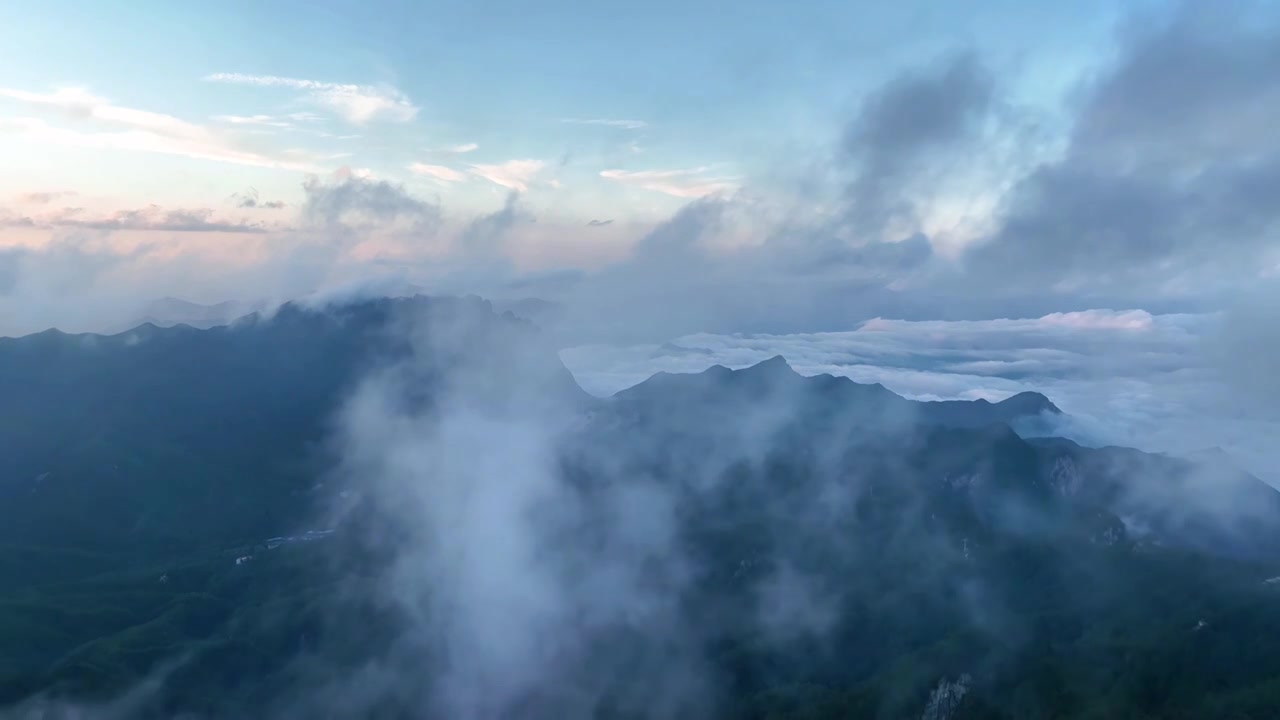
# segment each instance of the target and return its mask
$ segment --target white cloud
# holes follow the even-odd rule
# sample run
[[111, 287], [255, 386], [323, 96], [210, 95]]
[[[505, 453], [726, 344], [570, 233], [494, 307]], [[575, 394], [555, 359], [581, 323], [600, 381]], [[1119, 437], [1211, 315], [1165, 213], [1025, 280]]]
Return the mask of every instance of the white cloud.
[[469, 166], [471, 173], [503, 187], [520, 192], [527, 191], [528, 185], [538, 173], [542, 171], [545, 166], [544, 161], [528, 159], [517, 159], [498, 164], [477, 164]]
[[333, 177], [337, 180], [342, 180], [350, 178], [356, 178], [364, 180], [370, 180], [375, 179], [375, 175], [371, 168], [356, 168], [345, 166], [340, 168], [333, 173]]
[[283, 128], [288, 129], [297, 127], [299, 123], [313, 123], [321, 120], [321, 116], [308, 112], [297, 112], [284, 115], [271, 115], [259, 114], [247, 116], [237, 115], [217, 115], [212, 117], [213, 121], [234, 125], [244, 125]]
[[212, 118], [214, 121], [235, 125], [246, 125], [281, 128], [291, 128], [295, 125], [288, 121], [273, 116], [265, 115], [242, 116], [232, 115], [219, 115]]
[[1090, 310], [1086, 311], [1048, 314], [1039, 319], [1042, 324], [1084, 329], [1152, 330], [1154, 320], [1151, 314], [1141, 309], [1118, 313], [1108, 311]]
[[304, 158], [279, 158], [240, 148], [233, 138], [207, 127], [166, 114], [112, 105], [106, 100], [81, 89], [60, 89], [47, 94], [0, 87], [0, 98], [8, 98], [37, 109], [51, 109], [77, 120], [92, 122], [116, 128], [108, 131], [90, 131], [56, 126], [35, 117], [7, 118], [0, 122], [0, 131], [16, 133], [32, 142], [54, 146], [133, 151], [173, 155], [243, 165], [315, 172], [318, 166]]
[[205, 81], [263, 87], [282, 87], [305, 91], [313, 101], [331, 110], [352, 124], [362, 125], [375, 120], [385, 120], [395, 122], [408, 122], [417, 116], [418, 109], [403, 92], [393, 87], [335, 83], [277, 76], [234, 73], [215, 73], [205, 77]]
[[612, 181], [681, 198], [699, 198], [733, 191], [738, 186], [733, 178], [707, 177], [705, 174], [710, 168], [704, 167], [685, 169], [636, 171], [612, 169], [602, 171], [599, 176]]
[[474, 142], [470, 142], [451, 146], [428, 148], [424, 148], [424, 152], [436, 154], [465, 154], [470, 153], [478, 149], [479, 145]]
[[1152, 315], [1143, 311], [1092, 310], [1037, 318], [976, 321], [932, 321], [872, 320], [853, 331], [780, 335], [739, 335], [697, 334], [676, 338], [666, 345], [582, 346], [562, 351], [563, 360], [584, 387], [595, 394], [606, 395], [639, 382], [655, 372], [698, 372], [716, 364], [740, 369], [781, 353], [803, 375], [828, 373], [864, 383], [877, 382], [906, 397], [923, 400], [984, 398], [994, 401], [1025, 390], [1043, 392], [1073, 418], [1063, 431], [1086, 443], [1108, 443], [1179, 454], [1219, 445], [1246, 469], [1277, 483], [1275, 438], [1280, 431], [1280, 417], [1244, 411], [1227, 390], [1229, 378], [1204, 360], [1202, 348], [1217, 327], [1215, 315]]
[[319, 171], [315, 164], [305, 160], [280, 159], [234, 148], [226, 143], [184, 140], [148, 132], [85, 132], [51, 126], [34, 118], [19, 118], [20, 122], [9, 126], [29, 141], [63, 147], [84, 147], [95, 150], [126, 150], [140, 152], [155, 152], [162, 155], [176, 155], [199, 160], [210, 160], [254, 167], [293, 170], [310, 173]]
[[465, 174], [457, 170], [443, 166], [417, 162], [409, 164], [407, 169], [416, 174], [428, 176], [441, 181], [452, 183], [461, 182], [467, 179]]
[[90, 119], [144, 131], [168, 137], [195, 140], [208, 140], [212, 133], [206, 128], [170, 115], [112, 105], [105, 99], [94, 95], [80, 88], [62, 88], [49, 93], [39, 93], [15, 89], [0, 88], [0, 95], [34, 107], [55, 109], [81, 119]]
[[635, 130], [647, 127], [647, 123], [639, 120], [617, 119], [589, 119], [567, 118], [560, 122], [567, 124], [592, 125], [609, 127], [628, 130]]

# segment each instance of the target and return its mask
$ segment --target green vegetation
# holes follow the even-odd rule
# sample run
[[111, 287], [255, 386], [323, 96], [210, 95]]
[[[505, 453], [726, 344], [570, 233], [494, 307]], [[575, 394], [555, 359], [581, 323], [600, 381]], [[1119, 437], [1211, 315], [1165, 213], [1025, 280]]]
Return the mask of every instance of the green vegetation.
[[[564, 471], [589, 513], [577, 541], [587, 547], [610, 520], [593, 505], [612, 482], [650, 483], [677, 500], [679, 552], [694, 571], [680, 594], [680, 612], [694, 630], [713, 715], [743, 719], [904, 718], [971, 720], [1028, 718], [1261, 719], [1280, 715], [1280, 585], [1263, 582], [1280, 574], [1276, 491], [1239, 474], [1222, 476], [1249, 504], [1248, 520], [1233, 526], [1189, 511], [1177, 480], [1193, 469], [1184, 462], [1116, 449], [1092, 450], [1059, 440], [1024, 441], [1001, 423], [1056, 409], [1036, 395], [1006, 405], [955, 404], [923, 410], [883, 390], [825, 378], [803, 380], [775, 362], [751, 370], [654, 379], [600, 406], [562, 451]], [[357, 503], [332, 534], [297, 539], [343, 491], [361, 489], [332, 474], [327, 422], [360, 374], [402, 351], [385, 330], [403, 307], [374, 303], [321, 312], [287, 308], [273, 319], [210, 331], [138, 329], [138, 337], [88, 338], [51, 333], [0, 342], [0, 458], [0, 707], [44, 697], [104, 704], [145, 688], [125, 717], [419, 717], [442, 661], [434, 649], [405, 646], [430, 619], [409, 618], [382, 597], [387, 568], [398, 559], [394, 524], [375, 507]], [[645, 717], [634, 691], [656, 704], [666, 690], [628, 672], [669, 640], [642, 626], [594, 628], [580, 655], [566, 662], [564, 683], [520, 710], [521, 717], [556, 717], [575, 689], [575, 673], [622, 670], [591, 713], [598, 717]], [[800, 574], [826, 609], [778, 627], [760, 621], [761, 589], [785, 571]], [[767, 428], [744, 431], [755, 404], [785, 396], [790, 415]], [[412, 687], [381, 688], [362, 674], [382, 663], [416, 679]], [[448, 309], [499, 330], [517, 324], [463, 302]], [[374, 688], [355, 704], [339, 678]], [[1143, 513], [1149, 534], [1134, 533], [1121, 514]], [[1158, 481], [1159, 495], [1133, 492], [1138, 481]], [[715, 475], [713, 490], [690, 480], [699, 473]]]

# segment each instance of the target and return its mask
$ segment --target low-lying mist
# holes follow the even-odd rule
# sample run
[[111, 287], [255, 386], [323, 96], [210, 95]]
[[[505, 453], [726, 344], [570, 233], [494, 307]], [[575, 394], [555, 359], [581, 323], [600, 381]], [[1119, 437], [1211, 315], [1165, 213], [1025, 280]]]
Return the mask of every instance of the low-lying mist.
[[[352, 363], [315, 449], [323, 472], [275, 512], [317, 508], [269, 529], [307, 542], [266, 542], [140, 575], [143, 593], [210, 572], [238, 606], [177, 611], [190, 619], [229, 616], [173, 647], [171, 664], [130, 668], [147, 679], [122, 695], [103, 683], [69, 694], [50, 689], [8, 711], [11, 717], [233, 717], [252, 707], [259, 717], [673, 718], [760, 717], [824, 708], [827, 715], [862, 717], [1047, 717], [1062, 709], [1085, 712], [1118, 662], [1112, 652], [1165, 654], [1196, 668], [1196, 683], [1226, 682], [1202, 664], [1212, 657], [1179, 640], [1201, 621], [1214, 628], [1265, 617], [1280, 522], [1275, 491], [1210, 454], [1195, 461], [1015, 434], [1009, 421], [1063, 421], [1050, 399], [1032, 394], [1001, 402], [919, 403], [838, 375], [803, 375], [779, 357], [683, 374], [661, 373], [608, 397], [583, 392], [545, 332], [480, 300], [419, 299], [291, 309], [225, 330], [163, 330], [137, 344], [103, 340], [96, 357], [123, 356], [156, 342], [207, 342], [215, 359], [219, 342], [305, 330], [320, 339], [287, 367], [326, 362], [339, 347], [378, 348]], [[1165, 707], [1158, 696], [1121, 696], [1114, 707]], [[1265, 675], [1276, 661], [1260, 650], [1251, 672]], [[1240, 637], [1235, 631], [1203, 636], [1225, 648]], [[739, 356], [744, 359], [773, 341], [756, 336]], [[1043, 680], [1072, 688], [1061, 698], [1035, 684]]]

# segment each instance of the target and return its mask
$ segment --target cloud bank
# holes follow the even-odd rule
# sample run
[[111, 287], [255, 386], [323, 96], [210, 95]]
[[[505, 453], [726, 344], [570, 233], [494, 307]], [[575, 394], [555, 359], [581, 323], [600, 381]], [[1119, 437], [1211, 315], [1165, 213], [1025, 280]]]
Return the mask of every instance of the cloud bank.
[[[1215, 315], [1152, 315], [1142, 310], [1096, 311], [1051, 314], [1037, 318], [970, 321], [912, 321], [871, 319], [853, 331], [781, 335], [763, 334], [691, 334], [660, 344], [578, 346], [561, 351], [564, 361], [586, 390], [603, 397], [640, 382], [656, 372], [698, 372], [717, 364], [733, 368], [748, 367], [781, 353], [800, 374], [845, 376], [861, 383], [879, 383], [908, 398], [923, 400], [1000, 400], [1022, 391], [1039, 391], [1049, 396], [1071, 419], [1054, 430], [1087, 445], [1119, 445], [1180, 455], [1217, 446], [1244, 468], [1273, 483], [1280, 483], [1280, 456], [1272, 442], [1280, 428], [1274, 381], [1244, 369], [1248, 365], [1260, 370], [1266, 352], [1238, 355], [1223, 339], [1235, 336], [1242, 322], [1261, 331], [1258, 348], [1274, 347], [1274, 333], [1248, 315], [1226, 321]], [[1243, 404], [1235, 393], [1247, 386], [1268, 403]]]
[[[277, 227], [200, 210], [155, 208], [112, 214], [50, 210], [50, 199], [0, 213], [6, 245], [0, 264], [0, 315], [6, 332], [31, 332], [55, 324], [76, 329], [113, 326], [132, 308], [171, 294], [210, 302], [292, 297], [376, 285], [513, 298], [538, 296], [562, 308], [548, 330], [566, 346], [610, 343], [648, 348], [692, 333], [763, 338], [809, 370], [839, 365], [921, 398], [1042, 388], [1080, 417], [1115, 419], [1150, 432], [1178, 406], [1221, 419], [1229, 435], [1274, 411], [1276, 392], [1266, 360], [1277, 320], [1275, 281], [1280, 267], [1280, 145], [1268, 122], [1280, 113], [1280, 24], [1243, 1], [1227, 12], [1196, 2], [1121, 27], [1113, 56], [1078, 84], [1054, 126], [1063, 130], [1049, 142], [1044, 118], [1013, 99], [1008, 76], [975, 51], [943, 53], [883, 82], [850, 114], [783, 193], [764, 171], [729, 180], [711, 168], [598, 170], [608, 184], [689, 200], [660, 222], [571, 216], [541, 198], [554, 188], [547, 163], [533, 159], [449, 165], [415, 162], [407, 171], [445, 183], [485, 180], [502, 196], [498, 208], [457, 210], [390, 180], [351, 171], [306, 180], [292, 220]], [[95, 124], [93, 130], [67, 129], [34, 118], [6, 122], [16, 132], [53, 132], [253, 164], [277, 162], [227, 146], [218, 132], [168, 116], [123, 108], [81, 91], [8, 91], [4, 97], [25, 107]], [[225, 75], [213, 81], [295, 90], [357, 123], [405, 118], [413, 104], [392, 90], [265, 76]], [[921, 337], [967, 338], [981, 352], [952, 347], [944, 360]], [[835, 344], [827, 361], [805, 364], [801, 337]], [[601, 361], [596, 372], [634, 378], [653, 367], [620, 360], [622, 370]], [[731, 365], [743, 346], [698, 346]], [[1108, 428], [1105, 436], [1151, 448], [1175, 441], [1118, 435]], [[930, 360], [924, 367], [903, 366], [889, 347]], [[1214, 398], [1230, 395], [1231, 408], [1216, 407]], [[266, 206], [255, 198], [237, 210]]]
[[[961, 319], [1028, 317], [1109, 307], [1140, 308], [1154, 314], [1216, 311], [1231, 304], [1234, 295], [1280, 271], [1280, 211], [1272, 201], [1280, 174], [1280, 148], [1265, 124], [1279, 110], [1280, 26], [1259, 15], [1215, 12], [1193, 3], [1120, 29], [1114, 57], [1080, 82], [1057, 125], [1066, 130], [1048, 143], [1041, 117], [1014, 101], [1008, 79], [975, 51], [943, 53], [887, 80], [867, 96], [811, 161], [803, 178], [789, 173], [790, 195], [759, 173], [730, 179], [709, 168], [598, 170], [605, 183], [690, 201], [664, 222], [621, 222], [591, 226], [592, 215], [564, 221], [562, 208], [546, 198], [559, 184], [544, 161], [528, 158], [463, 165], [411, 162], [406, 172], [451, 186], [472, 177], [540, 200], [524, 205], [537, 221], [512, 230], [506, 261], [469, 269], [461, 255], [440, 266], [442, 248], [462, 246], [440, 237], [442, 225], [409, 223], [388, 208], [432, 206], [457, 232], [486, 211], [451, 212], [434, 198], [420, 197], [389, 180], [349, 177], [344, 212], [369, 218], [358, 226], [366, 239], [343, 246], [363, 259], [382, 251], [382, 266], [432, 285], [446, 266], [479, 293], [519, 285], [570, 307], [569, 317], [582, 326], [618, 326], [667, 337], [697, 330], [780, 332], [847, 329], [870, 317]], [[207, 145], [208, 130], [165, 116], [119, 108], [80, 91], [8, 94], [20, 100], [135, 128], [158, 142]], [[404, 116], [408, 102], [395, 93], [293, 78], [219, 73], [212, 81], [372, 98], [352, 119]], [[281, 258], [309, 239], [322, 253], [332, 240], [307, 216], [325, 201], [299, 203], [298, 232], [277, 243]], [[551, 270], [578, 280], [541, 289], [538, 276]], [[230, 155], [221, 148], [210, 153], [234, 161], [273, 163], [264, 157]], [[556, 238], [535, 231], [554, 220], [562, 229]], [[9, 225], [27, 225], [28, 212], [12, 211]], [[396, 244], [374, 242], [379, 234], [400, 236]], [[28, 122], [27, 131], [66, 132]], [[405, 234], [408, 227], [420, 234], [416, 245]], [[322, 187], [309, 181], [304, 194]]]

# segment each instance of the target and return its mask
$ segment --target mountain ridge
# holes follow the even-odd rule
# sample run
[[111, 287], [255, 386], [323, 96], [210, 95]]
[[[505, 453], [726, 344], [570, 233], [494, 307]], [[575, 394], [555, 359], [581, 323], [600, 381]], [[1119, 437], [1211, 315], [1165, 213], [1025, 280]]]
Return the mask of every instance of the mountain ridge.
[[[577, 600], [582, 574], [604, 561], [600, 590], [625, 610], [623, 623], [557, 624], [549, 642], [571, 632], [555, 676], [577, 684], [605, 676], [601, 717], [637, 719], [663, 685], [646, 686], [635, 661], [669, 656], [671, 636], [645, 623], [653, 607], [680, 613], [679, 643], [696, 643], [724, 717], [917, 717], [947, 677], [965, 677], [966, 703], [949, 720], [1071, 717], [1260, 717], [1280, 699], [1280, 650], [1266, 640], [1280, 624], [1272, 579], [1280, 574], [1280, 493], [1247, 474], [1226, 474], [1212, 465], [1124, 448], [1090, 448], [1062, 438], [1022, 438], [1008, 421], [1061, 411], [1044, 395], [1023, 392], [1001, 401], [919, 402], [835, 375], [800, 376], [780, 355], [738, 371], [715, 365], [700, 373], [658, 374], [607, 399], [587, 397], [534, 326], [477, 299], [414, 298], [310, 307], [297, 305], [214, 329], [140, 327], [118, 336], [74, 336], [49, 331], [0, 346], [0, 589], [1, 704], [36, 697], [100, 698], [124, 694], [176, 655], [190, 660], [148, 697], [148, 716], [248, 717], [296, 700], [331, 682], [392, 659], [422, 675], [393, 694], [345, 693], [372, 704], [347, 716], [420, 717], [440, 665], [436, 652], [396, 642], [433, 636], [418, 613], [391, 613], [379, 591], [425, 560], [423, 531], [456, 532], [490, 550], [489, 532], [536, 551], [479, 573], [518, 600], [520, 587], [500, 584], [562, 561], [565, 574], [536, 578]], [[393, 409], [447, 421], [457, 404], [432, 405], [440, 384], [462, 379], [470, 412], [500, 421], [465, 427], [462, 455], [424, 435], [431, 423], [411, 423], [399, 446], [375, 445], [376, 455], [426, 463], [393, 480], [333, 470], [344, 461], [330, 422], [362, 378], [386, 378]], [[451, 459], [501, 513], [492, 526], [464, 527], [420, 500], [458, 499], [432, 493], [438, 455]], [[571, 423], [518, 406], [511, 436], [503, 413], [537, 382], [572, 412]], [[528, 455], [483, 457], [488, 448], [551, 435], [542, 472], [520, 474]], [[533, 697], [511, 717], [561, 718], [577, 699], [552, 692]], [[511, 534], [511, 524], [532, 519], [561, 518], [547, 533]], [[421, 601], [452, 588], [432, 578]]]
[[667, 400], [675, 404], [684, 393], [694, 393], [706, 400], [708, 395], [721, 397], [744, 393], [763, 393], [774, 399], [780, 395], [797, 397], [811, 402], [821, 400], [831, 404], [872, 405], [878, 413], [915, 414], [921, 421], [939, 424], [974, 426], [995, 423], [1011, 423], [1044, 415], [1063, 415], [1062, 411], [1045, 395], [1032, 391], [1019, 392], [993, 404], [985, 399], [969, 400], [915, 401], [897, 394], [879, 383], [858, 383], [850, 378], [826, 373], [806, 377], [795, 371], [781, 354], [736, 370], [718, 364], [696, 373], [658, 372], [643, 381], [610, 396], [623, 404], [639, 402], [643, 396], [657, 394], [667, 396]]

